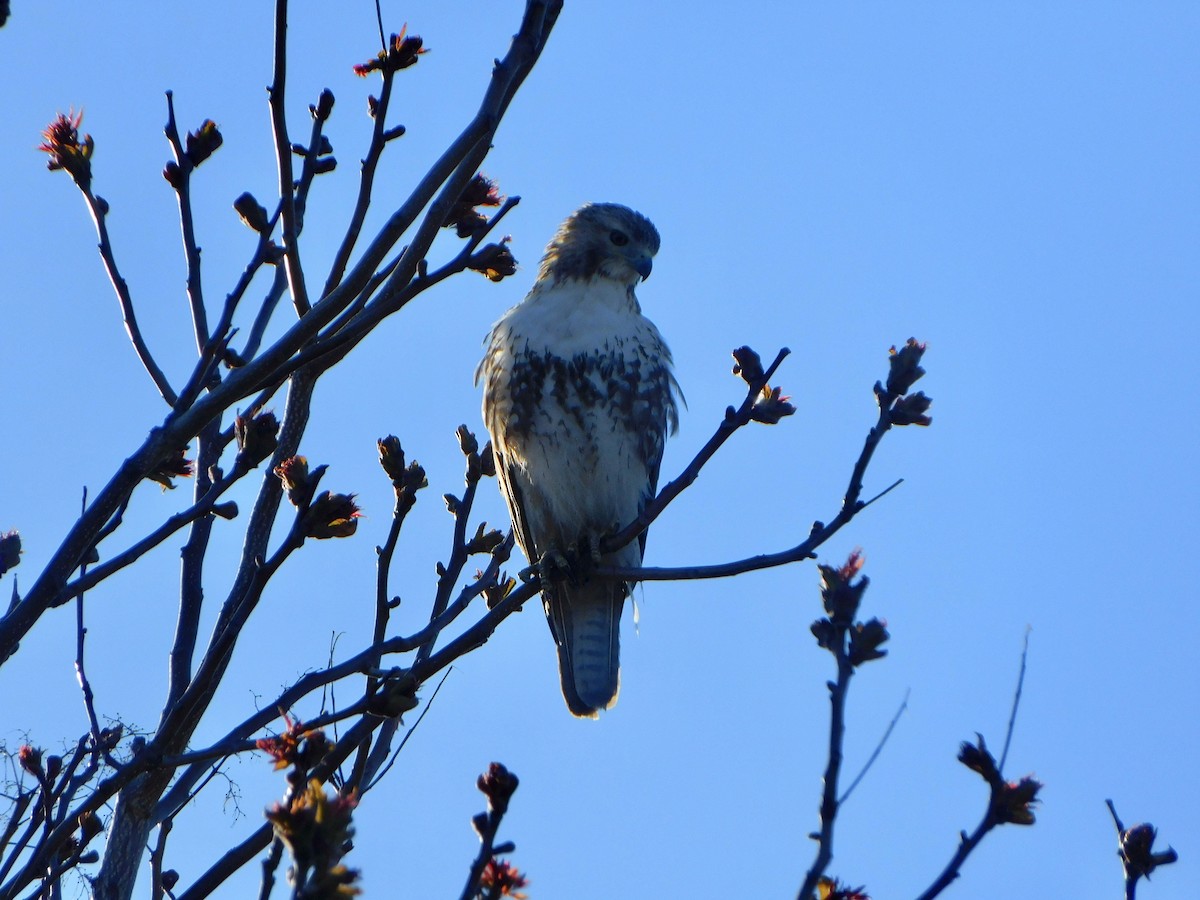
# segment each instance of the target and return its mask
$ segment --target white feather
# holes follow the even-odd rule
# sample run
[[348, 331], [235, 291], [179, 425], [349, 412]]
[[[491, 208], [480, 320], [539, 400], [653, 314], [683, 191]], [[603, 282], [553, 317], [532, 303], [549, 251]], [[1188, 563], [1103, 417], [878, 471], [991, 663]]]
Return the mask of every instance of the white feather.
[[[526, 495], [524, 513], [539, 548], [525, 548], [527, 552], [544, 552], [543, 539], [565, 546], [576, 542], [582, 534], [611, 532], [635, 518], [651, 486], [651, 461], [641, 457], [642, 435], [630, 431], [619, 410], [607, 403], [590, 403], [576, 395], [566, 401], [579, 409], [578, 417], [561, 415], [560, 399], [552, 396], [554, 385], [546, 379], [537, 408], [544, 420], [525, 441], [504, 426], [514, 414], [512, 396], [501, 390], [484, 409], [489, 429], [504, 445], [496, 447], [523, 476], [522, 492], [536, 492], [538, 502]], [[661, 364], [669, 355], [655, 326], [638, 311], [626, 287], [608, 278], [540, 286], [521, 304], [512, 309], [496, 324], [481, 371], [508, 383], [519, 356], [527, 351], [568, 360], [581, 356], [596, 358], [616, 354], [627, 366]], [[640, 566], [640, 547], [633, 541], [619, 557], [619, 565]], [[597, 371], [585, 376], [600, 397], [608, 396], [608, 385]]]

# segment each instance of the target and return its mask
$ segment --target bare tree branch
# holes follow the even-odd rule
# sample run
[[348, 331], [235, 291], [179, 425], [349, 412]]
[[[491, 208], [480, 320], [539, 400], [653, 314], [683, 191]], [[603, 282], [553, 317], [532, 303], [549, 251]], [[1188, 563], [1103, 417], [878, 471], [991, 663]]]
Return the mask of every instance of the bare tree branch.
[[[65, 600], [78, 596], [139, 559], [147, 552], [160, 544], [173, 534], [197, 519], [212, 513], [222, 495], [247, 472], [235, 470], [219, 482], [210, 486], [203, 496], [189, 508], [172, 516], [152, 532], [121, 553], [104, 563], [97, 565], [63, 588], [60, 596]], [[236, 504], [222, 510], [222, 516], [228, 518], [236, 514]]]
[[911, 691], [906, 690], [905, 696], [870, 756], [859, 772], [838, 799], [839, 808], [845, 803], [877, 759], [890, 737], [895, 727], [906, 710]]
[[1158, 866], [1172, 864], [1178, 860], [1178, 853], [1169, 845], [1165, 851], [1155, 852], [1153, 846], [1158, 831], [1148, 823], [1142, 823], [1126, 828], [1119, 816], [1111, 799], [1105, 799], [1118, 834], [1118, 856], [1122, 862], [1126, 900], [1135, 900], [1137, 885], [1142, 878], [1148, 879]]
[[1024, 637], [1018, 678], [1015, 690], [1008, 723], [1006, 730], [1005, 740], [998, 765], [999, 770], [1003, 771], [1010, 747], [1022, 693], [1027, 661], [1029, 645], [1029, 636], [1032, 629], [1027, 625]]
[[[207, 423], [241, 399], [271, 386], [280, 376], [280, 369], [306, 342], [336, 317], [369, 281], [383, 258], [445, 181], [443, 190], [392, 276], [396, 283], [407, 284], [429, 247], [449, 205], [456, 199], [476, 170], [510, 101], [538, 58], [561, 7], [561, 0], [529, 0], [521, 26], [506, 56], [496, 65], [480, 111], [418, 186], [405, 204], [391, 217], [348, 276], [272, 345], [182, 412], [171, 417], [132, 454], [80, 518], [25, 597], [0, 620], [0, 663], [7, 659], [28, 630], [46, 610], [64, 601], [57, 594], [104, 526], [140, 480], [167, 454], [186, 444]], [[101, 228], [104, 222], [93, 201], [93, 215]], [[177, 396], [168, 389], [163, 394], [173, 406]], [[128, 297], [118, 280], [118, 296]]]
[[141, 333], [137, 320], [131, 295], [127, 283], [120, 273], [116, 261], [106, 223], [106, 219], [109, 207], [107, 201], [97, 197], [88, 187], [83, 189], [83, 194], [94, 223], [99, 241], [98, 248], [106, 271], [118, 300], [126, 330], [135, 351], [158, 391], [168, 405], [173, 406], [178, 399], [166, 376], [156, 362]]
[[[386, 118], [389, 107], [395, 72], [389, 69], [383, 69], [380, 93], [373, 110], [373, 131], [368, 150], [362, 162], [359, 190], [351, 218], [341, 243], [338, 248], [323, 290], [323, 295], [327, 295], [339, 285], [364, 223], [373, 191], [375, 173], [384, 148], [388, 141], [403, 134], [403, 127], [395, 132], [386, 131]], [[380, 38], [386, 53], [386, 45], [380, 17]]]
[[832, 859], [833, 835], [839, 805], [838, 794], [838, 781], [843, 758], [842, 748], [845, 731], [845, 709], [850, 678], [855, 672], [844, 647], [844, 637], [838, 637], [834, 646], [837, 674], [836, 681], [828, 684], [831, 708], [826, 768], [824, 773], [822, 798], [819, 809], [821, 826], [819, 834], [814, 836], [818, 844], [817, 855], [807, 874], [798, 895], [798, 900], [809, 900]]
[[[751, 422], [753, 408], [758, 401], [762, 390], [769, 382], [790, 351], [787, 347], [781, 349], [772, 363], [761, 375], [751, 380], [746, 396], [739, 408], [728, 407], [723, 419], [714, 433], [680, 475], [663, 487], [635, 520], [615, 534], [604, 538], [600, 544], [601, 553], [611, 553], [631, 542], [649, 527], [676, 497], [689, 487], [698, 476], [701, 469], [725, 442], [738, 430]], [[615, 570], [606, 568], [598, 571], [615, 578]]]
[[[883, 436], [892, 426], [893, 407], [900, 394], [888, 394], [880, 399], [880, 411], [876, 422], [869, 432], [853, 468], [849, 484], [838, 512], [828, 523], [816, 522], [807, 538], [791, 548], [725, 563], [678, 567], [634, 567], [598, 566], [592, 570], [593, 576], [626, 581], [689, 580], [728, 577], [752, 571], [781, 566], [814, 558], [815, 551], [871, 503], [888, 493], [901, 482], [896, 482], [867, 502], [860, 500], [865, 472]], [[645, 530], [675, 498], [694, 482], [703, 466], [734, 432], [753, 421], [754, 408], [768, 382], [789, 351], [785, 347], [759, 379], [752, 380], [746, 398], [738, 409], [729, 408], [714, 434], [677, 478], [664, 487], [638, 518], [614, 535], [601, 541], [601, 551], [610, 552], [623, 546]]]
[[189, 300], [197, 350], [202, 355], [209, 342], [209, 336], [200, 269], [200, 249], [196, 241], [190, 191], [190, 179], [194, 166], [186, 152], [177, 126], [172, 93], [169, 89], [166, 93], [168, 116], [165, 132], [175, 157], [177, 175], [172, 182], [179, 204], [181, 229], [187, 272], [186, 288]]
[[298, 316], [303, 317], [311, 309], [298, 247], [299, 223], [296, 203], [290, 143], [285, 114], [288, 8], [287, 0], [276, 0], [275, 8], [273, 81], [268, 91], [272, 128], [278, 172], [278, 189], [282, 204], [282, 237], [289, 288]]

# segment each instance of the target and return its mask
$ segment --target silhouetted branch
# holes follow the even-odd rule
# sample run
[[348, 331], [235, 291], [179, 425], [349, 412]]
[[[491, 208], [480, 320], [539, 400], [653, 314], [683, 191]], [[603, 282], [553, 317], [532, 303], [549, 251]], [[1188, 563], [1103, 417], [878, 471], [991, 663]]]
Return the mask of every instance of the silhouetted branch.
[[909, 697], [911, 691], [906, 691], [904, 699], [890, 721], [883, 734], [870, 756], [859, 772], [838, 799], [839, 807], [844, 804], [875, 762], [889, 739], [896, 725], [906, 710]]
[[[963, 742], [958, 758], [961, 763], [979, 774], [989, 786], [989, 804], [981, 822], [970, 835], [960, 831], [959, 845], [950, 861], [928, 890], [921, 895], [917, 900], [931, 900], [959, 877], [962, 865], [990, 830], [999, 825], [1008, 823], [1032, 826], [1035, 820], [1033, 810], [1041, 784], [1028, 776], [1016, 782], [1006, 782], [1002, 774], [1002, 764], [997, 764], [987, 749], [982, 735], [977, 735], [977, 743]], [[1028, 646], [1028, 630], [1022, 654], [1021, 669], [1010, 715], [1005, 744], [1005, 755], [1010, 743], [1020, 701]]]
[[832, 859], [833, 832], [839, 806], [838, 793], [838, 780], [843, 759], [842, 747], [845, 729], [845, 708], [849, 682], [853, 669], [843, 649], [835, 655], [837, 663], [837, 680], [829, 684], [831, 708], [827, 759], [823, 782], [822, 800], [819, 808], [821, 828], [818, 834], [814, 836], [818, 844], [817, 855], [798, 894], [799, 900], [809, 900]]
[[[395, 763], [404, 747], [415, 732], [432, 706], [453, 667], [448, 667], [443, 674], [416, 720], [406, 733], [385, 763], [374, 772], [369, 764], [365, 771], [366, 778], [362, 783], [361, 789], [364, 793], [374, 788], [383, 778]], [[386, 723], [399, 722], [398, 717]]]
[[[539, 57], [560, 10], [562, 0], [528, 1], [521, 26], [504, 58], [494, 67], [492, 78], [478, 112], [458, 139], [454, 141], [402, 206], [389, 219], [346, 278], [266, 350], [240, 368], [182, 412], [172, 416], [126, 459], [113, 479], [101, 490], [85, 515], [78, 520], [24, 598], [0, 620], [0, 663], [9, 657], [28, 630], [56, 600], [56, 594], [91, 546], [96, 536], [145, 475], [167, 455], [188, 443], [204, 426], [241, 399], [276, 385], [289, 374], [283, 370], [295, 353], [351, 303], [376, 272], [376, 267], [435, 195], [442, 190], [393, 272], [391, 284], [408, 285], [449, 209], [475, 172], [509, 103]], [[124, 308], [132, 309], [123, 281], [114, 280]], [[159, 387], [172, 406], [178, 398], [162, 379]], [[92, 199], [93, 216], [103, 230], [103, 216]], [[107, 232], [102, 233], [102, 254], [107, 246]], [[303, 425], [297, 420], [292, 426], [302, 433]]]
[[141, 333], [128, 285], [118, 269], [106, 223], [109, 206], [107, 202], [93, 194], [90, 188], [83, 188], [82, 192], [92, 217], [99, 241], [99, 250], [101, 258], [119, 303], [127, 333], [139, 359], [154, 383], [158, 391], [169, 406], [174, 406], [178, 399], [165, 374], [156, 362]]
[[[92, 753], [97, 757], [103, 752], [100, 736], [100, 727], [95, 709], [94, 696], [90, 681], [87, 677], [84, 660], [85, 652], [86, 629], [84, 618], [84, 597], [81, 591], [76, 601], [76, 644], [75, 667], [77, 682], [80, 687], [89, 724], [92, 743]], [[87, 492], [85, 487], [81, 500], [81, 506], [86, 510]], [[86, 576], [87, 562], [81, 566], [81, 576]], [[111, 764], [111, 758], [104, 754]]]
[[239, 355], [240, 361], [248, 361], [254, 359], [258, 352], [267, 327], [273, 314], [284, 294], [287, 286], [286, 270], [281, 266], [276, 266], [273, 281], [265, 296], [250, 330], [246, 343]]
[[880, 648], [889, 637], [880, 620], [873, 619], [866, 623], [856, 622], [863, 595], [869, 583], [866, 577], [858, 577], [862, 567], [862, 555], [855, 551], [842, 567], [820, 566], [822, 580], [821, 593], [825, 617], [814, 622], [810, 629], [820, 647], [829, 651], [834, 658], [837, 672], [836, 681], [827, 682], [831, 706], [827, 756], [819, 814], [821, 826], [819, 832], [810, 836], [817, 842], [817, 852], [798, 894], [798, 900], [810, 900], [833, 857], [833, 834], [840, 802], [838, 795], [845, 728], [845, 710], [850, 680], [859, 665], [882, 657], [887, 653]]
[[[362, 161], [359, 187], [356, 202], [343, 238], [338, 248], [323, 290], [323, 295], [327, 295], [339, 285], [354, 247], [358, 239], [369, 208], [374, 186], [375, 173], [384, 148], [388, 141], [403, 134], [402, 126], [396, 133], [386, 131], [386, 124], [395, 73], [393, 69], [381, 69], [382, 82], [379, 96], [372, 109], [373, 123], [372, 137], [367, 152]], [[381, 40], [386, 53], [386, 44], [380, 19]]]
[[959, 844], [949, 863], [928, 889], [919, 896], [918, 900], [932, 900], [959, 877], [962, 865], [982, 840], [993, 828], [1006, 823], [1025, 825], [1034, 825], [1033, 805], [1039, 802], [1036, 797], [1042, 785], [1028, 776], [1010, 784], [1004, 780], [981, 735], [977, 735], [977, 743], [962, 743], [958, 758], [961, 763], [979, 774], [989, 786], [989, 802], [983, 817], [976, 829], [969, 835], [961, 831]]
[[[904, 395], [911, 383], [901, 382], [897, 391], [876, 383], [875, 390], [879, 407], [879, 414], [854, 465], [839, 511], [829, 523], [815, 522], [806, 540], [791, 548], [725, 563], [675, 567], [634, 567], [598, 566], [591, 572], [597, 577], [629, 581], [686, 580], [728, 577], [766, 568], [771, 568], [812, 559], [817, 549], [868, 506], [898, 486], [899, 480], [866, 502], [860, 499], [865, 472], [884, 434], [895, 424], [928, 424], [928, 420], [918, 423], [897, 420], [910, 398]], [[667, 485], [635, 520], [616, 534], [601, 541], [602, 552], [611, 552], [634, 539], [681, 493], [693, 483], [703, 466], [735, 431], [755, 420], [763, 421], [762, 403], [781, 403], [790, 411], [790, 404], [768, 391], [768, 381], [788, 353], [786, 347], [759, 377], [748, 377], [749, 392], [738, 410], [730, 406], [717, 430], [679, 477]], [[925, 347], [911, 340], [906, 350], [918, 346], [917, 360]], [[746, 347], [737, 353], [754, 353]]]
[[[495, 541], [491, 546], [474, 549], [468, 545], [467, 529], [479, 481], [484, 475], [483, 456], [489, 460], [489, 474], [495, 475], [494, 465], [490, 464], [491, 454], [490, 445], [485, 446], [483, 453], [479, 452], [477, 439], [463, 424], [457, 431], [461, 450], [466, 458], [465, 490], [461, 499], [447, 493], [444, 498], [447, 506], [455, 520], [450, 557], [445, 565], [437, 564], [438, 580], [436, 592], [430, 615], [430, 622], [436, 621], [446, 610], [450, 597], [472, 552], [490, 552], [501, 542], [500, 532], [494, 532]], [[436, 633], [419, 647], [416, 658], [419, 663], [427, 658], [437, 637]]]
[[[239, 471], [235, 468], [230, 474], [210, 487], [204, 497], [190, 507], [170, 517], [161, 525], [141, 540], [106, 562], [98, 565], [86, 572], [81, 572], [80, 577], [63, 588], [60, 597], [64, 601], [80, 595], [134, 562], [175, 533], [200, 517], [213, 513], [221, 496], [249, 470]], [[229, 504], [219, 511], [223, 518], [231, 518], [237, 514], [236, 504]]]
[[175, 158], [174, 176], [168, 179], [175, 191], [179, 205], [181, 230], [187, 271], [186, 285], [198, 354], [203, 355], [209, 342], [209, 337], [200, 270], [200, 250], [196, 241], [190, 191], [190, 177], [195, 165], [185, 149], [177, 126], [172, 93], [169, 89], [166, 93], [168, 116], [165, 133]]
[[1012, 704], [1003, 747], [998, 766], [1002, 772], [1004, 767], [1010, 747], [1022, 693], [1027, 661], [1031, 628], [1027, 626], [1024, 637], [1020, 663], [1019, 673]]
[[508, 808], [509, 801], [519, 784], [517, 776], [498, 763], [492, 762], [488, 772], [480, 776], [477, 782], [478, 789], [484, 793], [488, 801], [486, 811], [475, 816], [471, 822], [481, 841], [480, 850], [472, 863], [464, 889], [459, 900], [474, 900], [479, 894], [479, 889], [487, 868], [495, 865], [495, 856], [502, 852], [511, 852], [512, 846], [497, 847], [495, 841], [499, 826]]
[[159, 825], [157, 837], [154, 846], [149, 855], [151, 871], [151, 900], [162, 900], [165, 892], [173, 886], [174, 874], [164, 869], [166, 844], [173, 826], [173, 819], [167, 819]]
[[[701, 469], [733, 433], [753, 421], [753, 411], [770, 379], [791, 351], [783, 347], [766, 370], [749, 378], [749, 387], [745, 398], [738, 408], [728, 407], [724, 417], [714, 433], [680, 475], [663, 487], [635, 520], [616, 533], [600, 540], [601, 553], [611, 553], [630, 543], [649, 527], [676, 497], [689, 487], [698, 476]], [[597, 567], [595, 573], [609, 577], [622, 577], [616, 567]]]
[[302, 317], [311, 309], [300, 259], [298, 243], [299, 228], [292, 163], [292, 149], [288, 134], [285, 110], [285, 94], [286, 90], [288, 5], [286, 0], [276, 0], [275, 8], [273, 80], [268, 90], [270, 112], [278, 174], [278, 191], [282, 203], [281, 216], [281, 232], [289, 290], [298, 315]]
[[327, 369], [339, 361], [388, 316], [394, 313], [420, 294], [449, 277], [468, 269], [478, 246], [508, 212], [519, 203], [520, 197], [513, 196], [506, 199], [500, 208], [477, 233], [472, 236], [454, 258], [433, 272], [422, 272], [389, 300], [385, 299], [383, 290], [373, 303], [368, 298], [386, 280], [390, 282], [390, 277], [400, 262], [400, 258], [392, 262], [364, 289], [361, 307], [347, 309], [347, 313], [337, 319], [307, 348], [301, 352], [283, 370], [288, 371], [319, 362], [322, 369]]
[[[215, 374], [215, 368], [227, 351], [236, 330], [231, 330], [234, 313], [253, 280], [268, 260], [272, 244], [270, 236], [280, 213], [279, 208], [257, 233], [255, 249], [233, 290], [227, 295], [217, 324], [202, 351], [188, 383], [180, 393], [177, 409], [187, 409]], [[281, 267], [277, 267], [273, 286], [263, 303], [253, 325], [247, 343], [238, 359], [244, 361], [255, 354], [269, 321], [270, 315], [286, 287], [286, 274]]]
[[1157, 835], [1156, 829], [1148, 823], [1142, 823], [1126, 828], [1118, 815], [1112, 799], [1105, 799], [1119, 838], [1118, 854], [1123, 867], [1126, 900], [1135, 900], [1137, 884], [1142, 877], [1149, 880], [1150, 876], [1158, 866], [1174, 863], [1178, 858], [1177, 852], [1169, 845], [1166, 851], [1153, 852], [1153, 844]]

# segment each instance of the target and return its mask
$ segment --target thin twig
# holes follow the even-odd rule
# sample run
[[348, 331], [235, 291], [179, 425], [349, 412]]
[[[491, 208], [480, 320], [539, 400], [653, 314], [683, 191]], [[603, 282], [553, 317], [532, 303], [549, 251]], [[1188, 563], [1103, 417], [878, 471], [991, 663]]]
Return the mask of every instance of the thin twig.
[[760, 395], [762, 388], [767, 385], [779, 367], [790, 353], [787, 347], [781, 349], [772, 363], [754, 383], [750, 384], [743, 402], [736, 410], [730, 407], [714, 433], [680, 475], [663, 487], [653, 500], [649, 502], [635, 520], [613, 535], [605, 537], [600, 544], [600, 552], [611, 553], [620, 549], [635, 539], [655, 521], [673, 500], [695, 481], [703, 467], [726, 441], [738, 430], [752, 421], [751, 412]]
[[386, 53], [387, 51], [387, 41], [384, 28], [380, 0], [375, 0], [374, 4], [381, 45], [381, 50]]
[[312, 184], [318, 172], [317, 164], [322, 154], [324, 118], [316, 113], [316, 104], [310, 107], [312, 121], [309, 142], [303, 156], [304, 160], [300, 176], [297, 180], [295, 192], [296, 236], [302, 232], [307, 201]]
[[121, 553], [86, 573], [82, 571], [79, 578], [63, 587], [60, 597], [63, 601], [78, 596], [134, 562], [147, 552], [160, 544], [173, 534], [197, 519], [210, 514], [220, 498], [232, 485], [249, 471], [235, 466], [229, 475], [211, 486], [204, 496], [187, 509], [172, 516], [151, 533]]
[[[752, 571], [781, 566], [814, 558], [816, 550], [869, 505], [889, 493], [903, 482], [899, 479], [866, 502], [860, 500], [863, 476], [884, 433], [891, 428], [890, 411], [895, 397], [883, 403], [876, 423], [871, 429], [853, 469], [850, 481], [839, 511], [828, 524], [816, 522], [808, 538], [791, 548], [724, 563], [676, 567], [637, 567], [597, 566], [592, 571], [592, 576], [627, 581], [693, 580], [730, 577]], [[647, 528], [675, 498], [694, 482], [701, 469], [733, 432], [750, 421], [749, 412], [759, 392], [787, 353], [786, 347], [760, 380], [752, 385], [740, 409], [728, 412], [714, 434], [679, 477], [666, 486], [635, 520], [615, 535], [600, 542], [603, 553], [623, 546]]]
[[[377, 548], [376, 599], [376, 610], [372, 643], [379, 644], [384, 640], [393, 605], [388, 589], [391, 565], [401, 529], [407, 514], [415, 504], [415, 491], [402, 490], [398, 482], [395, 487], [395, 503], [388, 535], [383, 545]], [[363, 744], [352, 770], [350, 783], [355, 785], [363, 783], [365, 771], [371, 756], [370, 744]], [[366, 685], [366, 696], [371, 697], [377, 693], [379, 686], [379, 678], [369, 674]], [[384, 727], [394, 733], [395, 725], [389, 722]]]
[[[389, 139], [385, 136], [386, 118], [390, 102], [395, 72], [385, 66], [381, 73], [382, 79], [379, 97], [374, 108], [374, 120], [371, 140], [361, 165], [359, 190], [351, 217], [330, 269], [324, 288], [323, 294], [327, 295], [340, 284], [349, 260], [358, 239], [370, 205], [378, 162]], [[385, 54], [387, 49], [380, 18], [380, 34]]]
[[388, 622], [390, 618], [391, 604], [388, 588], [391, 565], [401, 530], [408, 512], [414, 506], [415, 498], [411, 492], [403, 492], [396, 490], [396, 500], [388, 535], [382, 547], [377, 548], [376, 615], [374, 626], [374, 642], [379, 643], [384, 639]]
[[168, 117], [165, 133], [174, 155], [178, 174], [172, 183], [178, 200], [181, 230], [187, 270], [186, 290], [189, 300], [197, 350], [203, 356], [209, 341], [206, 311], [204, 304], [200, 268], [200, 249], [196, 241], [190, 191], [190, 176], [195, 167], [186, 154], [176, 122], [172, 91], [168, 90], [166, 94]]
[[1105, 801], [1114, 822], [1115, 827], [1119, 835], [1126, 829], [1116, 810], [1113, 802], [1110, 798]]
[[[1136, 887], [1138, 879], [1136, 875], [1131, 875], [1124, 863], [1122, 850], [1118, 849], [1118, 856], [1122, 858], [1124, 882], [1124, 894], [1125, 900], [1136, 900]], [[1122, 848], [1125, 827], [1115, 808], [1112, 798], [1106, 798], [1105, 802], [1111, 814], [1118, 837], [1119, 848]]]
[[1016, 718], [1022, 694], [1029, 646], [1029, 638], [1032, 628], [1027, 625], [1024, 636], [1018, 679], [1014, 695], [1006, 731], [1005, 739], [998, 765], [998, 769], [1003, 772], [1014, 731]]
[[[494, 855], [495, 840], [504, 812], [490, 806], [482, 819], [482, 828], [477, 827], [481, 843], [478, 853], [471, 865], [465, 886], [460, 896], [460, 900], [473, 900], [477, 896], [480, 882], [485, 868]], [[477, 817], [476, 822], [481, 822]]]
[[431, 708], [438, 694], [453, 668], [452, 666], [446, 669], [415, 722], [407, 731], [397, 747], [381, 770], [369, 780], [363, 788], [364, 792], [373, 788], [379, 783], [395, 763], [406, 744]]
[[905, 482], [903, 478], [897, 478], [893, 483], [883, 490], [878, 493], [868, 500], [864, 502], [858, 507], [858, 511], [860, 512], [885, 496]]
[[[395, 280], [394, 274], [389, 276], [378, 297], [355, 314], [340, 317], [324, 331], [313, 344], [302, 351], [285, 367], [287, 371], [320, 361], [322, 369], [327, 369], [341, 359], [383, 320], [401, 309], [417, 296], [449, 277], [467, 269], [473, 253], [485, 237], [520, 200], [516, 195], [507, 199], [493, 217], [472, 236], [451, 261], [434, 271], [421, 275], [405, 284], [403, 290], [388, 293]], [[398, 268], [404, 257], [403, 253], [389, 268], [393, 271]]]
[[168, 818], [158, 826], [158, 833], [154, 847], [151, 851], [150, 858], [152, 880], [151, 887], [151, 900], [162, 900], [164, 893], [163, 875], [166, 843], [173, 826], [173, 819]]
[[[191, 376], [181, 392], [177, 410], [186, 409], [207, 384], [236, 330], [232, 330], [232, 320], [237, 307], [255, 277], [266, 263], [272, 232], [280, 213], [278, 208], [269, 221], [269, 227], [259, 233], [253, 254], [233, 289], [226, 297], [221, 314], [210, 338], [203, 349]], [[286, 285], [286, 274], [280, 266], [276, 271], [276, 280], [280, 290], [272, 302], [268, 294], [268, 300], [264, 301], [264, 309], [273, 310]], [[254, 329], [242, 359], [250, 358], [257, 350], [257, 342], [250, 348], [249, 343], [256, 341]], [[253, 328], [257, 330], [257, 341], [260, 342], [267, 323], [256, 318]], [[265, 314], [260, 310], [259, 318], [269, 319], [269, 311]]]
[[252, 325], [245, 345], [238, 356], [245, 362], [252, 360], [257, 354], [271, 318], [287, 287], [287, 277], [285, 267], [276, 266], [272, 284], [266, 294]]
[[106, 223], [108, 204], [93, 194], [90, 188], [85, 188], [83, 193], [97, 233], [101, 258], [119, 303], [126, 330], [136, 353], [160, 394], [169, 406], [174, 406], [178, 398], [165, 375], [154, 359], [140, 331], [128, 285], [118, 269]]
[[[478, 485], [479, 474], [472, 478], [471, 461], [468, 459], [466, 486], [463, 496], [457, 503], [454, 509], [455, 526], [453, 531], [451, 552], [450, 557], [445, 566], [439, 568], [438, 583], [430, 615], [431, 623], [445, 612], [453, 590], [469, 557], [466, 546], [467, 538], [467, 527]], [[416, 660], [420, 662], [427, 658], [438, 635], [432, 635], [430, 639], [418, 649]]]
[[[100, 728], [94, 705], [94, 696], [90, 682], [87, 677], [84, 662], [85, 639], [87, 633], [84, 617], [84, 595], [81, 591], [77, 598], [76, 609], [76, 646], [75, 669], [77, 681], [80, 687], [88, 719], [92, 743], [92, 753], [98, 756], [103, 751], [100, 736]], [[81, 515], [87, 505], [87, 490], [85, 486], [81, 500]], [[86, 577], [88, 563], [84, 562], [81, 567], [81, 577]]]
[[860, 771], [855, 777], [838, 800], [839, 807], [844, 804], [875, 762], [889, 739], [896, 725], [906, 710], [911, 690], [906, 690], [905, 697], [894, 715], [872, 753]]
[[936, 897], [958, 878], [963, 864], [969, 856], [982, 840], [998, 823], [989, 807], [980, 823], [970, 835], [960, 831], [960, 842], [950, 861], [931, 886], [919, 896], [916, 900], [932, 900]]
[[278, 174], [278, 187], [282, 208], [282, 237], [289, 288], [298, 316], [303, 317], [312, 308], [308, 298], [298, 247], [298, 222], [292, 161], [292, 151], [287, 129], [285, 105], [287, 54], [288, 0], [276, 0], [275, 11], [273, 80], [268, 92], [272, 127]]

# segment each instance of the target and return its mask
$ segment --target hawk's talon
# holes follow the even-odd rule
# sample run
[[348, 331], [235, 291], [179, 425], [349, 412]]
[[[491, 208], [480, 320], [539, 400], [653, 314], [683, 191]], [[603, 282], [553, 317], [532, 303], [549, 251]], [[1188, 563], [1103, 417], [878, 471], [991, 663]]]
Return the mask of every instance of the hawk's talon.
[[572, 574], [572, 568], [569, 558], [553, 547], [545, 551], [534, 567], [544, 584], [549, 584], [571, 578]]
[[601, 565], [602, 555], [600, 551], [600, 537], [589, 532], [581, 533], [577, 542], [571, 544], [567, 549], [567, 555], [571, 562], [571, 574], [575, 583], [585, 582], [589, 579], [591, 570]]

